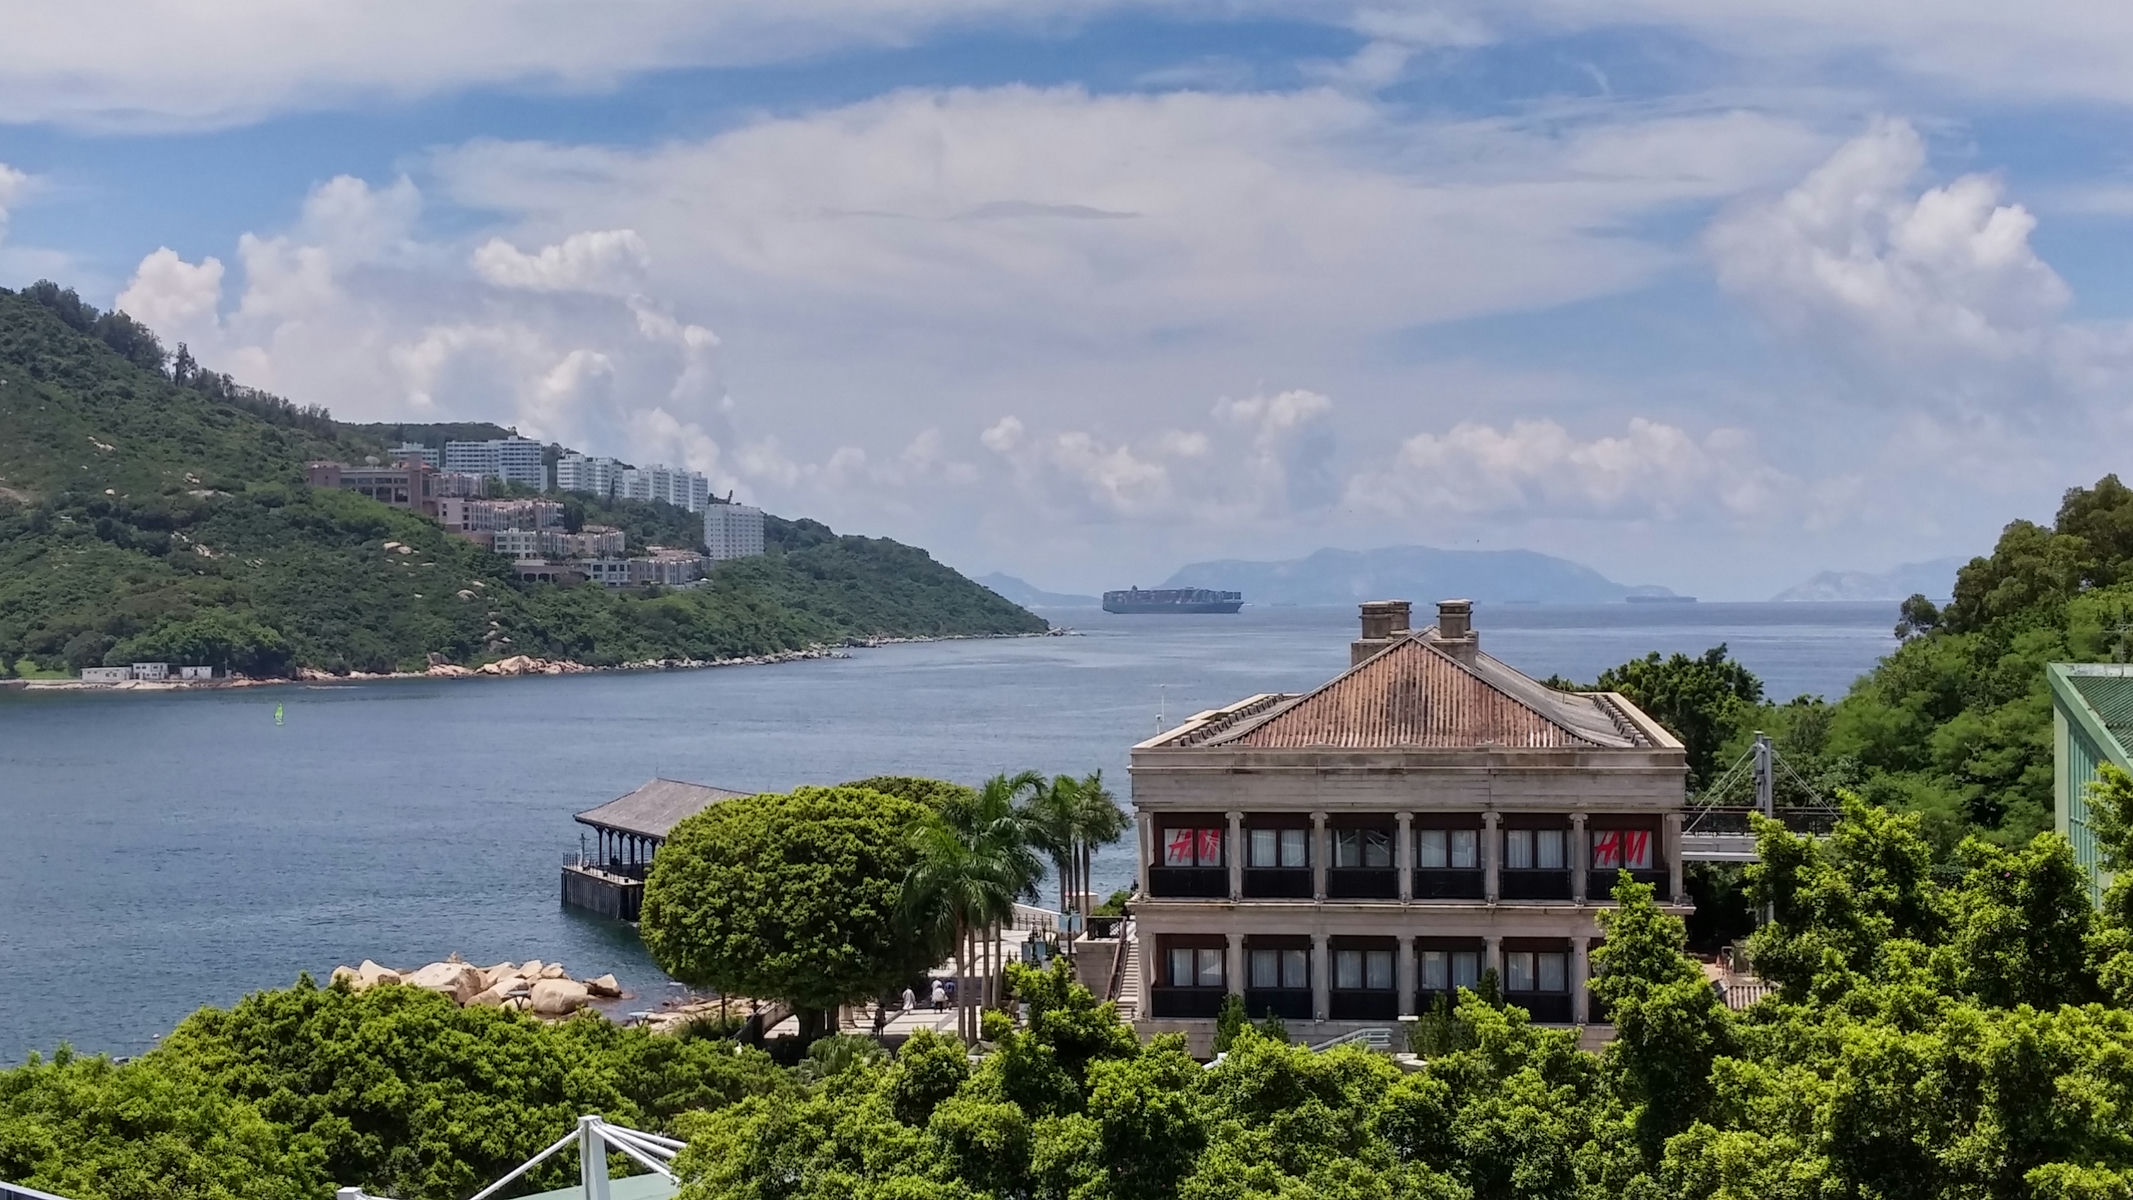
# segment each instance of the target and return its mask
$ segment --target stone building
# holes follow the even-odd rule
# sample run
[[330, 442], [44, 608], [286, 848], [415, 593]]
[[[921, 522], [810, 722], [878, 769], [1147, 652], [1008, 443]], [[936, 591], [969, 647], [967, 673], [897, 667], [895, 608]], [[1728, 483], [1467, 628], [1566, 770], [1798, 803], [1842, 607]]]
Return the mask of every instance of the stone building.
[[1365, 603], [1349, 670], [1308, 694], [1260, 694], [1206, 713], [1133, 748], [1130, 767], [1139, 844], [1137, 1025], [1144, 1035], [1180, 1031], [1204, 1055], [1224, 996], [1239, 992], [1253, 1015], [1280, 1014], [1291, 1034], [1314, 1042], [1413, 1016], [1493, 968], [1508, 997], [1543, 1024], [1599, 1025], [1588, 991], [1588, 955], [1601, 933], [1596, 919], [1620, 870], [1656, 886], [1671, 911], [1687, 914], [1679, 845], [1687, 765], [1681, 744], [1620, 694], [1555, 692], [1481, 651], [1466, 600], [1442, 602], [1435, 628], [1411, 630], [1407, 601]]

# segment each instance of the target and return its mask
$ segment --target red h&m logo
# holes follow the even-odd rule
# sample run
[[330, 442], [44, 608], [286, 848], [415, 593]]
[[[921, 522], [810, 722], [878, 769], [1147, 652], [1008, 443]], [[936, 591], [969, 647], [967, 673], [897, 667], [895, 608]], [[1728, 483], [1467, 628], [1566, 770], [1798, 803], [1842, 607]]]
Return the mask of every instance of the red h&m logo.
[[1194, 866], [1194, 854], [1198, 830], [1182, 829], [1169, 831], [1165, 847], [1165, 862], [1167, 866]]
[[1646, 830], [1610, 830], [1597, 833], [1593, 845], [1593, 864], [1595, 868], [1606, 869], [1628, 868], [1633, 870], [1650, 869], [1651, 833]]

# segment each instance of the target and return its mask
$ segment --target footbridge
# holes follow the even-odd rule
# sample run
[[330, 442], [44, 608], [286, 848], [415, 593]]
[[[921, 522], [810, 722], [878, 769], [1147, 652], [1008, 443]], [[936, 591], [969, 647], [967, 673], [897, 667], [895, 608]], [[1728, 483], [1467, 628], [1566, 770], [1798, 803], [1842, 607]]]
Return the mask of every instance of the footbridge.
[[1767, 736], [1758, 731], [1750, 748], [1717, 781], [1687, 802], [1681, 838], [1681, 856], [1685, 862], [1756, 862], [1758, 854], [1750, 816], [1757, 814], [1780, 821], [1794, 833], [1822, 837], [1833, 831], [1842, 811], [1805, 780], [1781, 757]]

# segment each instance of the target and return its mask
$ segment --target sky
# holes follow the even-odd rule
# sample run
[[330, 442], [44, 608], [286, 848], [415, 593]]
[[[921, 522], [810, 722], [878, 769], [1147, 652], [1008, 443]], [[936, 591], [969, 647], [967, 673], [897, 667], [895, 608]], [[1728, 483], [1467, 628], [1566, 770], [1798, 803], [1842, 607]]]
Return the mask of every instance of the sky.
[[93, 21], [67, 6], [0, 0], [0, 286], [50, 278], [133, 315], [210, 367], [348, 420], [492, 420], [588, 453], [687, 466], [769, 510], [919, 544], [968, 574], [1003, 570], [1055, 591], [1152, 584], [1188, 561], [1404, 544], [1538, 550], [1712, 599], [1760, 599], [1813, 573], [1985, 552], [2009, 519], [2049, 519], [2062, 492], [2112, 471], [2133, 427], [2132, 8], [2075, 0], [1517, 0], [1374, 3], [1345, 0], [614, 0], [370, 0], [103, 0]]

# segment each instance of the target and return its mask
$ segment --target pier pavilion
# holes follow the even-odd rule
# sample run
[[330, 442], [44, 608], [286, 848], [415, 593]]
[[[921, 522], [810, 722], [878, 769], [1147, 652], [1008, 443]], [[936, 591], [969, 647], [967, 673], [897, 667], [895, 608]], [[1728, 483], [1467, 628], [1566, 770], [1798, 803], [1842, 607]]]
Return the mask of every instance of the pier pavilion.
[[755, 794], [659, 777], [614, 800], [575, 815], [576, 821], [596, 831], [597, 845], [593, 853], [580, 852], [562, 867], [562, 902], [623, 921], [636, 921], [641, 910], [644, 881], [657, 852], [677, 823], [717, 803]]

